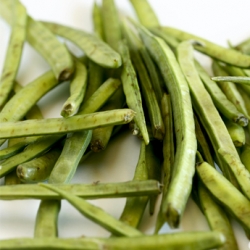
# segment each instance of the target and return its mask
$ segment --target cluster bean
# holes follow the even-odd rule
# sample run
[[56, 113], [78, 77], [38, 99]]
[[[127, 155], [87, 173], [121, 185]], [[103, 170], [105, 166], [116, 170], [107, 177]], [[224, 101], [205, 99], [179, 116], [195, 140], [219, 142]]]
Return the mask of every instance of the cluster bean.
[[[11, 34], [0, 82], [0, 171], [0, 178], [5, 178], [5, 184], [0, 186], [0, 200], [36, 199], [41, 201], [35, 218], [34, 238], [5, 239], [0, 241], [0, 249], [35, 249], [99, 249], [122, 250], [193, 249], [202, 250], [208, 249], [237, 250], [238, 246], [231, 222], [232, 216], [241, 226], [250, 239], [250, 164], [250, 126], [248, 121], [250, 117], [250, 44], [249, 39], [227, 49], [200, 37], [172, 27], [163, 26], [147, 0], [129, 0], [138, 19], [122, 18], [114, 0], [102, 0], [101, 4], [95, 2], [92, 10], [93, 33], [56, 23], [36, 20], [27, 13], [25, 6], [18, 0], [0, 0], [0, 16], [10, 25]], [[93, 152], [105, 150], [111, 140], [125, 129], [130, 129], [140, 143], [140, 152], [132, 180], [124, 182], [100, 182], [72, 184], [71, 180], [76, 175], [78, 166]], [[61, 239], [58, 225], [62, 199], [67, 201], [85, 217], [102, 227], [112, 235], [108, 238], [88, 237]], [[26, 40], [47, 61], [51, 69], [22, 87], [15, 81]], [[204, 232], [190, 232], [158, 233], [166, 222], [173, 229], [179, 228], [190, 196], [194, 199], [207, 221], [210, 229]], [[45, 118], [37, 104], [39, 100], [63, 81], [69, 81], [69, 93], [60, 110], [61, 117]], [[125, 207], [118, 219], [87, 200], [126, 197]], [[148, 235], [139, 228], [148, 205], [150, 214], [156, 214], [154, 235]], [[211, 58], [213, 77], [209, 75], [194, 55], [194, 49]], [[71, 41], [85, 54], [78, 58], [64, 43], [62, 39]]]

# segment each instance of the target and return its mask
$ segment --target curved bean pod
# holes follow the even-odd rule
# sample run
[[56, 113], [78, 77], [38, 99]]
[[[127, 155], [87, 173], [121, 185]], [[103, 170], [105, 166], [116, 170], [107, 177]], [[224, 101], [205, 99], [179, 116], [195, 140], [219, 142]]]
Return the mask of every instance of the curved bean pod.
[[124, 41], [120, 41], [119, 51], [122, 57], [123, 63], [122, 71], [121, 73], [121, 77], [122, 83], [127, 105], [136, 112], [135, 122], [139, 129], [141, 133], [146, 144], [146, 146], [149, 142], [149, 137], [147, 129], [146, 124], [144, 113], [142, 106], [142, 102], [140, 90], [137, 79], [135, 71], [131, 61], [128, 48]]
[[85, 65], [78, 61], [76, 61], [75, 64], [75, 70], [74, 77], [70, 83], [70, 96], [63, 105], [62, 109], [61, 114], [64, 117], [68, 117], [74, 115], [78, 110], [83, 100], [86, 91], [87, 85], [87, 70], [85, 66]]
[[18, 69], [22, 53], [23, 45], [26, 38], [26, 29], [27, 19], [26, 10], [24, 6], [18, 1], [12, 1], [13, 8], [13, 12], [12, 19], [13, 20], [12, 27], [12, 31], [9, 42], [6, 55], [4, 64], [2, 74], [0, 81], [0, 110], [1, 110], [8, 98], [11, 91], [13, 87], [14, 82]]
[[17, 166], [16, 172], [18, 177], [22, 182], [27, 183], [35, 183], [47, 180], [53, 168], [55, 163], [60, 155], [61, 151], [59, 149], [55, 148], [56, 149], [52, 149], [41, 156], [33, 159], [30, 161], [22, 163]]
[[122, 35], [120, 25], [119, 15], [117, 10], [115, 4], [114, 0], [103, 0], [102, 3], [102, 7], [101, 12], [102, 16], [102, 20], [104, 35], [104, 39], [114, 50], [118, 51], [119, 42], [121, 41], [122, 37]]
[[85, 216], [114, 234], [118, 236], [138, 236], [143, 234], [138, 230], [116, 219], [110, 215], [100, 208], [93, 205], [88, 202], [82, 198], [73, 195], [71, 194], [73, 193], [64, 191], [58, 187], [52, 186], [49, 184], [39, 183], [39, 185], [43, 187], [53, 191], [57, 193], [63, 198], [65, 199], [73, 205], [79, 212]]
[[202, 211], [206, 217], [210, 227], [213, 231], [221, 232], [225, 237], [226, 240], [224, 245], [221, 247], [217, 249], [221, 250], [237, 250], [238, 248], [234, 233], [229, 219], [227, 215], [221, 206], [216, 202], [212, 196], [201, 182], [199, 182], [198, 190], [199, 200], [202, 210]]
[[71, 41], [84, 51], [87, 56], [96, 63], [106, 68], [116, 68], [120, 67], [122, 63], [120, 55], [116, 52], [109, 46], [96, 36], [85, 32], [81, 30], [74, 29], [69, 27], [54, 23], [42, 22], [50, 31]]
[[250, 213], [250, 201], [239, 191], [222, 175], [216, 170], [207, 163], [203, 161], [203, 163], [197, 166], [197, 171], [200, 178], [204, 184], [216, 199], [218, 201], [234, 216], [245, 229], [249, 232], [250, 228], [250, 217], [245, 215]]
[[195, 157], [197, 146], [194, 124], [191, 100], [187, 83], [182, 73], [176, 58], [171, 50], [163, 40], [155, 36], [141, 26], [137, 25], [138, 29], [143, 42], [158, 65], [164, 78], [165, 84], [172, 98], [171, 97], [172, 104], [176, 138], [176, 155], [173, 167], [173, 173], [164, 207], [166, 208], [163, 212], [167, 220], [171, 227], [178, 227], [180, 220], [185, 208], [192, 186], [192, 179], [194, 172]]
[[61, 201], [59, 200], [42, 200], [40, 203], [38, 211], [36, 217], [34, 233], [34, 237], [37, 238], [50, 238], [57, 237], [58, 235], [58, 231], [57, 227], [58, 221], [58, 216], [61, 206]]
[[195, 49], [214, 58], [224, 62], [230, 64], [240, 67], [244, 67], [246, 68], [250, 67], [250, 56], [242, 54], [235, 50], [222, 47], [207, 40], [200, 37], [175, 28], [169, 27], [161, 27], [157, 28], [159, 29], [174, 37], [180, 41], [191, 40], [201, 41], [201, 45], [197, 44], [193, 46]]
[[147, 0], [130, 0], [131, 3], [134, 9], [141, 24], [147, 28], [154, 27], [156, 27], [160, 25], [159, 21], [155, 13]]

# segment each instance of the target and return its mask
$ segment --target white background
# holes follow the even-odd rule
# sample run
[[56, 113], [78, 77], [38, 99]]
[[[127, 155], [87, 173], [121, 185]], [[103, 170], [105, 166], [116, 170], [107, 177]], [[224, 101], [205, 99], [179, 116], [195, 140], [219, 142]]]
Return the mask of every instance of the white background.
[[[234, 45], [250, 36], [250, 0], [232, 1], [212, 0], [208, 1], [190, 0], [180, 0], [164, 1], [156, 0], [150, 2], [159, 17], [161, 24], [176, 27], [206, 38], [221, 45], [227, 46], [227, 39]], [[133, 176], [133, 171], [138, 159], [139, 149], [139, 140], [126, 132], [112, 142], [106, 151], [93, 156], [80, 166], [76, 176], [72, 182], [91, 183], [95, 181], [110, 182], [129, 181]], [[92, 32], [91, 12], [93, 1], [89, 0], [21, 0], [26, 7], [29, 14], [36, 19], [57, 22]], [[27, 200], [23, 201], [0, 201], [0, 239], [18, 237], [32, 237], [33, 233], [34, 223], [39, 201]], [[108, 232], [84, 218], [67, 202], [63, 202], [59, 220], [59, 237], [96, 236], [109, 236]], [[23, 86], [50, 68], [48, 64], [29, 45], [25, 44], [17, 79]], [[45, 117], [59, 117], [61, 106], [68, 96], [68, 83], [64, 83], [56, 88], [39, 102], [40, 106]], [[194, 230], [207, 230], [208, 226], [203, 216], [195, 204], [190, 199], [181, 224], [181, 230], [189, 231]], [[100, 206], [118, 219], [126, 199], [106, 199], [102, 200], [91, 201], [92, 203]], [[2, 68], [11, 28], [0, 18], [0, 71]], [[233, 221], [235, 233], [238, 241], [239, 249], [244, 250], [248, 249], [248, 241], [239, 225]], [[148, 234], [153, 233], [155, 216], [150, 217], [147, 210], [140, 228]], [[125, 15], [135, 16], [128, 0], [117, 0], [116, 3], [121, 13]], [[203, 56], [198, 56], [202, 63], [208, 68], [211, 61]], [[161, 231], [162, 233], [171, 231], [166, 224]]]

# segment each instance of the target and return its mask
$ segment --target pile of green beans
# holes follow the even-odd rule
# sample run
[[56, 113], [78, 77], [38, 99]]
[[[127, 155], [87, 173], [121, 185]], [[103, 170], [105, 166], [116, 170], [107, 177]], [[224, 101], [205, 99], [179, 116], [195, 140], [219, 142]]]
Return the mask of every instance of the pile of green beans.
[[[230, 218], [237, 220], [250, 240], [250, 130], [250, 39], [229, 48], [222, 47], [198, 36], [170, 27], [162, 26], [147, 0], [129, 0], [137, 15], [138, 21], [129, 18], [121, 19], [114, 0], [102, 0], [101, 4], [94, 3], [92, 15], [94, 26], [94, 34], [57, 23], [39, 21], [28, 15], [24, 5], [18, 0], [0, 0], [0, 15], [11, 27], [11, 35], [0, 82], [0, 167], [0, 178], [5, 178], [4, 185], [0, 186], [0, 200], [39, 199], [40, 203], [35, 222], [34, 238], [25, 238], [0, 240], [0, 249], [127, 249], [129, 243], [129, 249], [210, 249], [237, 250], [238, 246]], [[79, 165], [92, 153], [105, 150], [111, 140], [127, 129], [141, 141], [140, 153], [132, 181], [116, 183], [70, 184]], [[66, 200], [84, 216], [112, 234], [111, 238], [77, 238], [61, 239], [57, 232], [62, 198]], [[16, 81], [23, 45], [26, 41], [47, 61], [51, 69], [22, 88]], [[165, 222], [173, 229], [179, 228], [189, 197], [192, 197], [207, 220], [210, 230], [203, 232], [177, 232], [169, 234], [158, 234]], [[36, 104], [45, 95], [66, 80], [70, 82], [70, 93], [61, 108], [61, 118], [45, 118]], [[126, 197], [124, 208], [119, 220], [98, 207], [87, 200]], [[147, 235], [138, 228], [148, 204], [150, 214], [157, 213], [154, 235]], [[213, 74], [212, 78], [194, 57], [194, 49], [205, 54], [211, 59]], [[70, 41], [85, 53], [83, 58], [76, 57], [56, 36]]]

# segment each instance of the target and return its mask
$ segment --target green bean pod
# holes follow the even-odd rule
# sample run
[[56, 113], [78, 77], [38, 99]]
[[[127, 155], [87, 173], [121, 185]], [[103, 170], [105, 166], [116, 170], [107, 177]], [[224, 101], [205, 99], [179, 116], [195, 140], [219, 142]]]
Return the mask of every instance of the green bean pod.
[[83, 103], [88, 100], [88, 99], [100, 86], [103, 82], [104, 68], [103, 68], [97, 64], [90, 60], [88, 62], [88, 80], [86, 92], [85, 94]]
[[8, 98], [13, 87], [14, 82], [18, 69], [22, 53], [23, 45], [26, 38], [26, 34], [27, 16], [25, 7], [18, 1], [10, 1], [13, 6], [12, 19], [11, 27], [12, 25], [12, 30], [7, 50], [4, 64], [2, 74], [0, 81], [0, 110], [2, 109]]
[[242, 162], [248, 170], [249, 172], [250, 170], [250, 147], [247, 143], [243, 148], [240, 154], [240, 157]]
[[119, 79], [109, 78], [104, 82], [104, 83], [100, 85], [98, 89], [85, 101], [82, 104], [78, 112], [78, 116], [80, 114], [86, 114], [94, 112], [100, 109], [103, 105], [116, 91], [121, 85], [121, 81]]
[[199, 196], [199, 200], [202, 210], [202, 211], [206, 217], [210, 227], [213, 231], [221, 232], [224, 236], [226, 240], [224, 245], [221, 247], [216, 249], [221, 250], [237, 250], [238, 248], [234, 233], [231, 224], [227, 215], [221, 206], [216, 202], [212, 196], [201, 182], [199, 182], [198, 191]]
[[[217, 84], [220, 86], [218, 87], [220, 87], [227, 97], [236, 107], [236, 108], [246, 116], [248, 115], [246, 108], [245, 104], [246, 105], [237, 88], [234, 83], [230, 82], [227, 83], [221, 82]], [[228, 74], [217, 61], [213, 61], [212, 68], [215, 75], [220, 75], [227, 76]]]
[[83, 50], [87, 57], [88, 57], [93, 61], [99, 65], [105, 68], [116, 68], [120, 67], [122, 63], [120, 55], [116, 52], [109, 46], [96, 36], [85, 32], [81, 30], [74, 29], [69, 27], [54, 23], [42, 22], [47, 28], [55, 34], [63, 37], [71, 41], [75, 44], [81, 49]]
[[114, 0], [102, 0], [102, 7], [101, 12], [102, 16], [102, 20], [104, 35], [104, 41], [106, 41], [115, 51], [119, 51], [119, 42], [121, 41], [122, 37], [122, 32], [121, 32], [119, 16], [118, 12], [116, 8]]
[[[162, 179], [162, 167], [161, 169], [162, 163], [161, 159], [157, 153], [157, 148], [159, 148], [158, 144], [157, 146], [158, 141], [157, 140], [153, 140], [147, 145], [146, 150], [146, 162], [148, 173], [148, 178], [157, 180], [160, 182]], [[158, 196], [156, 195], [152, 195], [151, 197], [150, 195], [149, 206], [149, 211], [150, 215], [153, 215], [155, 210], [157, 200]]]
[[[74, 195], [87, 199], [111, 198], [132, 197], [143, 196], [147, 196], [153, 194], [161, 194], [161, 186], [159, 182], [155, 180], [147, 180], [145, 181], [132, 181], [108, 183], [102, 183], [94, 184], [96, 183], [86, 184], [56, 184], [56, 186], [65, 191], [70, 192]], [[26, 184], [24, 185], [0, 186], [0, 200], [9, 200], [32, 199], [40, 199], [44, 200], [57, 199], [61, 199], [60, 195], [59, 195], [52, 191], [43, 188], [36, 184]]]
[[58, 216], [61, 206], [61, 201], [59, 200], [42, 200], [40, 203], [38, 211], [36, 217], [34, 232], [34, 237], [37, 238], [43, 238], [41, 239], [48, 238], [53, 238], [58, 236], [58, 230], [57, 226], [58, 222]]
[[1, 125], [0, 130], [0, 138], [9, 138], [27, 136], [46, 135], [55, 134], [59, 134], [78, 131], [92, 129], [101, 126], [105, 126], [119, 124], [125, 124], [130, 122], [135, 116], [135, 112], [130, 109], [117, 109], [117, 110], [98, 112], [84, 115], [80, 115], [74, 116], [67, 118], [51, 118], [40, 120], [30, 120], [18, 122], [6, 122]]
[[[0, 114], [0, 123], [2, 124], [5, 122], [9, 121], [13, 122], [21, 120], [26, 114], [30, 109], [30, 108], [38, 102], [38, 100], [50, 90], [58, 84], [57, 80], [56, 80], [52, 71], [48, 71], [27, 85], [21, 90], [11, 98], [11, 100], [5, 105]], [[6, 140], [0, 140], [0, 146]]]
[[[124, 208], [120, 217], [120, 220], [133, 227], [137, 228], [141, 220], [148, 202], [148, 196], [142, 196], [140, 197], [131, 197], [127, 198]], [[140, 149], [140, 153], [133, 179], [133, 181], [146, 180], [148, 179], [148, 173], [146, 163], [146, 146], [143, 140], [141, 143]]]
[[95, 34], [102, 40], [104, 40], [104, 33], [102, 21], [101, 11], [101, 7], [95, 2], [93, 6], [92, 13], [92, 17], [94, 29]]
[[203, 161], [203, 163], [197, 166], [197, 171], [200, 178], [204, 184], [207, 188], [212, 194], [223, 206], [225, 208], [229, 211], [231, 215], [233, 215], [244, 228], [248, 233], [250, 228], [250, 220], [249, 216], [245, 216], [250, 212], [250, 201], [238, 190], [222, 175], [216, 170], [207, 163]]
[[37, 239], [25, 238], [1, 240], [0, 242], [2, 250], [31, 250], [42, 249], [65, 250], [100, 250], [104, 249], [115, 250], [125, 250], [129, 247], [130, 250], [151, 250], [162, 249], [175, 250], [177, 249], [188, 250], [192, 249], [199, 250], [213, 249], [222, 246], [225, 242], [225, 237], [220, 233], [210, 231], [206, 232], [191, 232], [173, 233], [157, 235], [150, 235], [133, 237], [133, 240], [129, 237], [95, 238], [83, 237], [77, 239], [67, 238], [69, 239], [55, 238], [43, 238]]
[[163, 173], [163, 189], [160, 206], [157, 217], [156, 221], [155, 230], [154, 232], [157, 233], [161, 228], [165, 222], [164, 213], [163, 213], [167, 208], [163, 206], [167, 205], [168, 204], [164, 201], [167, 199], [167, 195], [171, 178], [173, 170], [174, 158], [174, 143], [173, 130], [174, 132], [173, 123], [173, 117], [171, 104], [170, 95], [164, 93], [162, 99], [161, 106], [161, 110], [166, 132], [165, 133], [163, 140], [163, 161], [162, 165]]
[[27, 141], [22, 141], [24, 142], [19, 142], [13, 145], [14, 146], [9, 146], [0, 150], [0, 160], [3, 160], [8, 158], [20, 152], [26, 147], [28, 143]]
[[73, 115], [76, 114], [83, 100], [86, 91], [87, 85], [87, 70], [85, 66], [85, 65], [78, 61], [76, 61], [75, 64], [75, 72], [74, 77], [70, 83], [70, 96], [63, 105], [62, 109], [61, 114], [64, 117], [68, 117]]
[[139, 50], [142, 45], [142, 43], [136, 35], [131, 31], [125, 22], [123, 26], [124, 28], [124, 32], [126, 39], [128, 42], [129, 49], [131, 60], [139, 78], [140, 83], [140, 87], [142, 91], [142, 97], [144, 98], [152, 128], [154, 138], [159, 139], [157, 140], [162, 140], [165, 132], [164, 124], [163, 123], [160, 108], [150, 79], [149, 75], [140, 55]]
[[34, 183], [41, 182], [47, 180], [61, 152], [59, 149], [55, 148], [50, 150], [44, 154], [39, 157], [32, 159], [32, 160], [18, 165], [16, 170], [18, 178], [23, 182], [26, 183]]
[[141, 24], [147, 28], [154, 27], [156, 27], [160, 25], [159, 21], [154, 11], [147, 0], [130, 0], [130, 2], [132, 5], [134, 9]]
[[82, 214], [93, 221], [106, 229], [112, 233], [118, 236], [138, 236], [143, 234], [138, 230], [116, 219], [110, 215], [100, 208], [93, 205], [88, 202], [82, 198], [73, 195], [71, 194], [73, 193], [64, 191], [58, 187], [53, 186], [48, 184], [40, 183], [39, 185], [43, 187], [53, 191], [57, 193], [63, 198], [64, 198], [69, 202]]
[[139, 47], [139, 52], [142, 58], [148, 72], [153, 88], [159, 105], [161, 105], [162, 95], [163, 97], [164, 92], [164, 88], [161, 82], [159, 73], [158, 72], [156, 66], [153, 61], [146, 48], [142, 43], [140, 49]]
[[47, 151], [50, 147], [64, 136], [65, 135], [58, 135], [54, 136], [45, 136], [40, 139], [39, 139], [34, 143], [29, 144], [24, 151], [11, 157], [7, 159], [3, 162], [1, 162], [0, 167], [0, 178], [4, 176], [8, 173], [15, 169], [15, 167], [22, 163], [29, 161], [41, 155]]
[[121, 76], [122, 83], [127, 105], [136, 112], [135, 122], [141, 132], [146, 145], [149, 143], [149, 136], [147, 130], [145, 118], [144, 113], [142, 106], [142, 102], [140, 90], [137, 79], [135, 71], [131, 61], [128, 48], [125, 42], [123, 40], [121, 43], [120, 41], [119, 51], [122, 57], [123, 63], [122, 71]]
[[250, 56], [246, 55], [243, 54], [235, 50], [222, 47], [207, 40], [200, 37], [175, 28], [169, 27], [161, 27], [157, 28], [168, 34], [174, 37], [178, 40], [180, 41], [191, 40], [195, 40], [201, 42], [198, 44], [194, 45], [194, 48], [199, 51], [214, 58], [224, 62], [230, 64], [240, 67], [247, 68], [250, 66]]
[[211, 149], [209, 144], [208, 139], [205, 135], [203, 128], [201, 126], [200, 121], [199, 121], [197, 116], [195, 114], [194, 118], [195, 122], [195, 128], [196, 136], [198, 144], [199, 151], [201, 152], [205, 160], [206, 161], [212, 166], [214, 166], [214, 161], [212, 155]]
[[247, 126], [248, 122], [248, 119], [240, 112], [237, 109], [233, 103], [229, 101], [225, 95], [219, 87], [213, 80], [215, 79], [212, 76], [212, 81], [209, 76], [203, 67], [196, 61], [195, 62], [195, 66], [198, 72], [201, 79], [202, 79], [203, 83], [210, 95], [215, 105], [219, 111], [221, 113], [227, 118], [240, 125], [241, 126]]
[[230, 136], [236, 148], [237, 147], [242, 147], [245, 143], [246, 142], [245, 133], [243, 127], [239, 126], [239, 125], [232, 122], [228, 120], [224, 119], [224, 121]]
[[69, 183], [73, 177], [80, 161], [90, 142], [92, 135], [92, 130], [86, 130], [86, 131], [75, 133], [70, 137], [68, 137], [65, 141], [63, 149], [59, 157], [53, 165], [53, 168], [50, 174], [48, 181], [48, 183]]
[[194, 124], [191, 100], [187, 83], [182, 73], [178, 63], [172, 51], [163, 40], [155, 36], [145, 29], [137, 24], [138, 29], [143, 42], [158, 65], [160, 69], [166, 85], [171, 96], [175, 128], [176, 142], [176, 155], [173, 167], [173, 173], [164, 207], [166, 208], [163, 212], [168, 222], [171, 227], [178, 227], [181, 218], [185, 208], [192, 186], [192, 179], [194, 172], [195, 157], [197, 146]]

